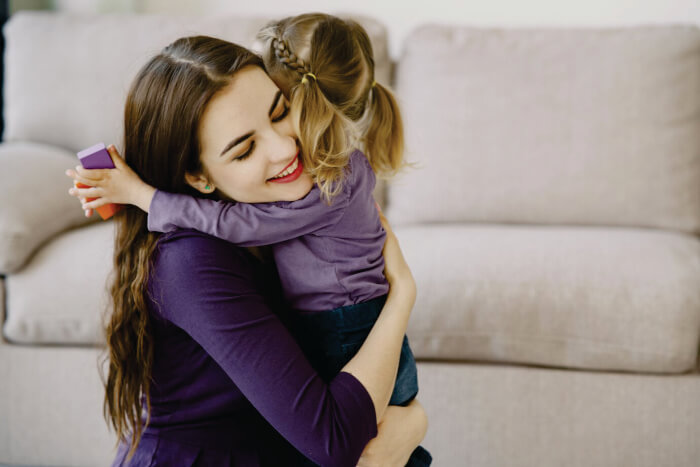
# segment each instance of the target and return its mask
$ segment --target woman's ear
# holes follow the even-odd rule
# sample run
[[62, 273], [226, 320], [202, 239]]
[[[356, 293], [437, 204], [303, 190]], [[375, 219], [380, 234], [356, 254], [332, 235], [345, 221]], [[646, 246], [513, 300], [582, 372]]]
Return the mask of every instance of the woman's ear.
[[186, 182], [195, 189], [205, 194], [211, 194], [215, 189], [214, 185], [203, 174], [193, 175], [187, 172], [186, 171], [185, 176]]

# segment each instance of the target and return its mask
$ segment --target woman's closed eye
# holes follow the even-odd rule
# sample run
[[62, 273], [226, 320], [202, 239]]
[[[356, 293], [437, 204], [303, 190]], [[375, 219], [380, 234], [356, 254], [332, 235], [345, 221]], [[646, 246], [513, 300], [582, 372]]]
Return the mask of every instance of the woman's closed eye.
[[276, 123], [282, 120], [288, 115], [289, 111], [289, 107], [287, 103], [283, 102], [282, 106], [279, 107], [282, 109], [280, 113], [279, 111], [277, 116], [273, 117], [271, 121], [274, 123]]
[[255, 146], [255, 140], [252, 140], [250, 145], [247, 151], [238, 156], [233, 158], [233, 161], [240, 161], [246, 159], [252, 152]]
[[[290, 108], [286, 101], [282, 101], [282, 105], [278, 106], [277, 116], [271, 117], [271, 122], [276, 123], [286, 118], [289, 113]], [[246, 151], [240, 155], [233, 158], [232, 161], [240, 161], [244, 160], [249, 157], [254, 149], [255, 145], [255, 140], [251, 140], [250, 145]]]

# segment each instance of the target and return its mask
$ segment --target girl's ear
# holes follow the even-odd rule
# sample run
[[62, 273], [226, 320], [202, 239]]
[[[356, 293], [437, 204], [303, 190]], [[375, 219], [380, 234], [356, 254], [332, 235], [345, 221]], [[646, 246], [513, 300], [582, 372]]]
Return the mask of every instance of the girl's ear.
[[185, 176], [186, 182], [195, 189], [205, 194], [211, 194], [214, 190], [214, 186], [203, 174], [193, 175], [187, 172], [186, 171]]

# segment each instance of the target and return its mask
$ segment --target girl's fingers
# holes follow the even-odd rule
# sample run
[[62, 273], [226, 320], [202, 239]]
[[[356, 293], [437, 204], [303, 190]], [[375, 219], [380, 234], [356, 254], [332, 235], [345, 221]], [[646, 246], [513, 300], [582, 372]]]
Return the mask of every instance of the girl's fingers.
[[74, 180], [74, 187], [76, 182], [80, 183], [94, 187], [95, 186], [99, 186], [102, 181], [101, 179], [98, 180], [86, 178], [82, 176], [71, 170], [67, 170], [65, 175], [72, 177]]
[[91, 209], [95, 209], [101, 206], [108, 204], [110, 204], [110, 202], [102, 198], [99, 198], [92, 201], [88, 202], [82, 204], [83, 209], [86, 210]]
[[85, 212], [85, 216], [87, 217], [91, 217], [93, 213], [93, 210], [91, 209], [86, 209]]
[[120, 169], [121, 168], [126, 164], [114, 145], [109, 145], [107, 149], [111, 157], [116, 168]]
[[112, 169], [86, 169], [79, 165], [78, 164], [75, 168], [76, 173], [84, 178], [95, 180], [100, 180], [108, 176], [108, 171]]
[[78, 188], [74, 187], [68, 190], [70, 195], [75, 196], [81, 198], [85, 198], [89, 197], [94, 198], [102, 197], [104, 194], [101, 188], [97, 187], [91, 188]]

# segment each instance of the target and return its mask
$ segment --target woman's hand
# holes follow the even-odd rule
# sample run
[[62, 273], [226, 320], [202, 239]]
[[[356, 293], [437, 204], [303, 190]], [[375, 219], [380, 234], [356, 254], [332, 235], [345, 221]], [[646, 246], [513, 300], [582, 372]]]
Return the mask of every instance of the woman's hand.
[[405, 297], [415, 301], [416, 293], [416, 285], [415, 280], [400, 248], [398, 240], [382, 212], [377, 205], [381, 222], [386, 232], [386, 239], [383, 252], [385, 263], [385, 269], [384, 273], [390, 285], [392, 292], [398, 292]]
[[[65, 174], [74, 179], [74, 186], [69, 190], [69, 194], [78, 197], [81, 201], [87, 217], [91, 215], [93, 209], [110, 203], [123, 204], [133, 204], [148, 212], [155, 189], [142, 181], [134, 171], [124, 161], [114, 146], [110, 145], [107, 149], [116, 168], [110, 169], [86, 169], [80, 166], [76, 166], [75, 170], [68, 169]], [[93, 188], [76, 188], [77, 183], [88, 185]], [[89, 202], [85, 202], [85, 198], [98, 198]]]
[[394, 466], [404, 467], [411, 454], [424, 438], [428, 423], [426, 414], [421, 404], [415, 398], [407, 407], [395, 406], [388, 406], [385, 412], [383, 420], [378, 424], [378, 435], [367, 444], [358, 462], [358, 467], [370, 467], [379, 466], [383, 467]]

